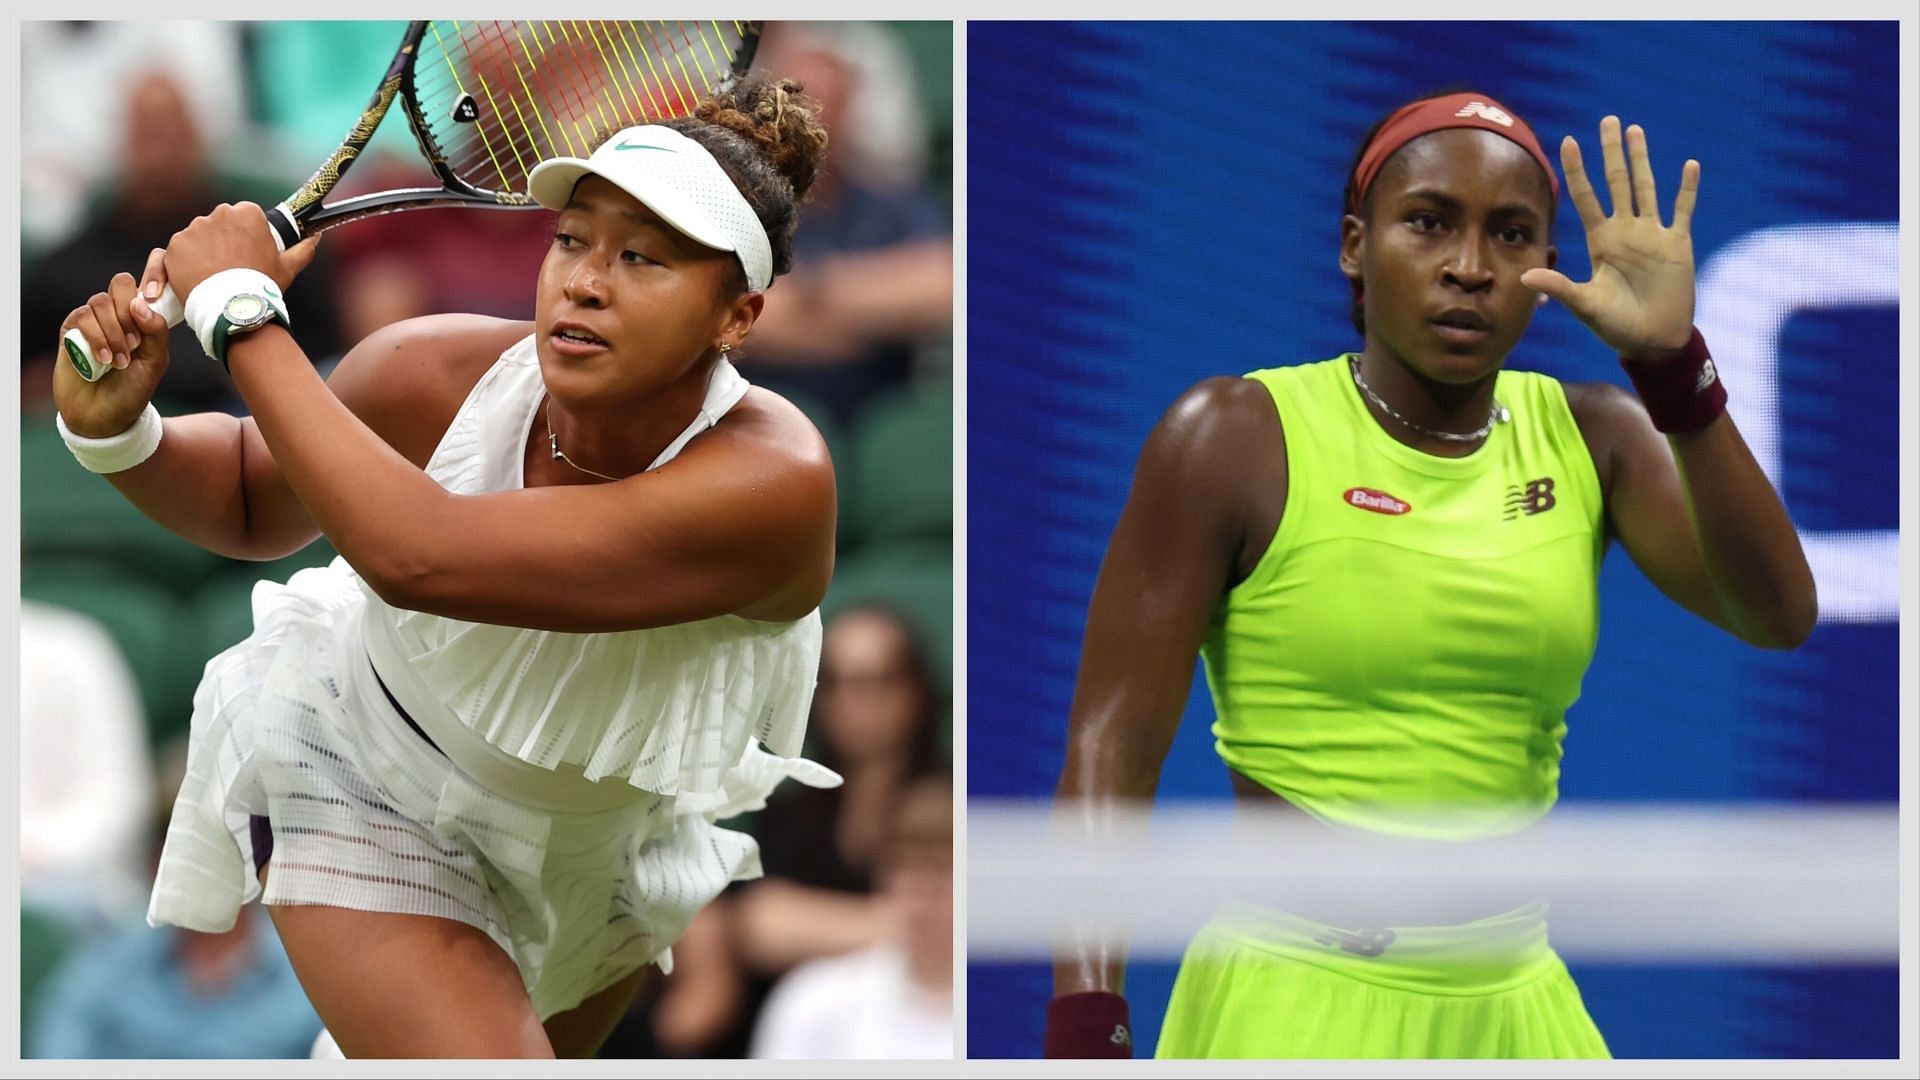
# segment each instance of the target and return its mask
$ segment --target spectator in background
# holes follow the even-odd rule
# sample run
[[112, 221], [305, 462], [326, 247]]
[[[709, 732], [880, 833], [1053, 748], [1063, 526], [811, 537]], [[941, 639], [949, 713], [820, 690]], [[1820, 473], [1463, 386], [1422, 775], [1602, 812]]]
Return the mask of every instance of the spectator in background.
[[195, 128], [231, 136], [247, 122], [247, 99], [238, 24], [227, 22], [28, 21], [20, 23], [21, 163], [21, 236], [27, 261], [71, 238], [87, 221], [97, 195], [119, 175], [124, 147], [118, 120], [134, 86], [157, 70], [178, 84]]
[[917, 779], [949, 773], [940, 748], [939, 719], [924, 654], [904, 620], [882, 607], [865, 606], [841, 612], [826, 628], [814, 715], [821, 742], [819, 761], [843, 776], [844, 785], [830, 790], [777, 791], [760, 817], [759, 835], [765, 878], [741, 888], [736, 909], [740, 955], [753, 974], [771, 978], [806, 960], [874, 945], [887, 931], [878, 914], [886, 906], [872, 895], [873, 874], [887, 827], [905, 789]]
[[[392, 215], [330, 234], [327, 241], [336, 264], [334, 300], [345, 339], [356, 342], [386, 325], [423, 315], [464, 311], [522, 321], [533, 318], [532, 298], [524, 283], [536, 277], [553, 242], [557, 215], [543, 208], [515, 211], [477, 210], [463, 208]], [[385, 163], [385, 168], [371, 171], [379, 188], [420, 186], [424, 180]]]
[[[27, 1056], [42, 1058], [306, 1058], [321, 1027], [275, 935], [267, 931], [258, 908], [245, 908], [231, 931], [215, 934], [151, 927], [138, 917], [70, 954], [45, 982], [23, 1048]], [[148, 806], [152, 861], [157, 861], [171, 807], [185, 770], [186, 744], [182, 739], [163, 751], [160, 787], [164, 797]]]
[[825, 792], [776, 790], [754, 827], [765, 877], [734, 886], [701, 912], [675, 950], [675, 972], [649, 980], [600, 1054], [608, 1058], [734, 1058], [747, 1056], [762, 1004], [779, 975], [811, 959], [860, 951], [893, 940], [892, 901], [873, 892], [877, 864], [904, 791], [925, 777], [945, 779], [949, 770], [941, 754], [938, 709], [924, 653], [903, 619], [884, 607], [866, 606], [844, 611], [827, 624], [812, 723], [820, 741], [817, 760], [844, 776], [843, 786]]
[[[104, 155], [114, 168], [109, 196], [77, 234], [29, 266], [24, 276], [22, 303], [23, 406], [45, 403], [51, 382], [47, 369], [57, 355], [60, 325], [76, 301], [96, 293], [117, 272], [139, 273], [153, 248], [164, 247], [177, 229], [224, 199], [277, 203], [287, 192], [244, 191], [218, 176], [183, 83], [165, 68], [150, 68], [128, 81], [119, 121], [120, 137]], [[189, 328], [183, 324], [172, 329], [172, 355], [181, 359], [170, 369], [155, 398], [165, 411], [238, 411], [241, 405], [224, 373], [205, 354]], [[337, 352], [323, 256], [289, 290], [289, 302], [302, 311], [302, 339], [312, 356], [327, 357]], [[78, 81], [68, 72], [61, 81]]]
[[882, 940], [854, 953], [811, 961], [795, 969], [778, 983], [767, 1000], [755, 1031], [752, 1057], [776, 1059], [947, 1059], [953, 1054], [952, 967], [952, 788], [945, 779], [929, 777], [912, 784], [887, 820], [887, 837], [879, 863]]
[[[763, 385], [819, 402], [845, 423], [874, 392], [906, 381], [912, 374], [917, 344], [951, 331], [952, 257], [949, 213], [917, 193], [919, 154], [883, 156], [864, 152], [856, 129], [860, 117], [874, 113], [860, 104], [869, 94], [895, 104], [916, 99], [910, 78], [882, 84], [863, 80], [906, 71], [904, 63], [882, 64], [858, 58], [902, 50], [873, 27], [779, 23], [769, 26], [755, 66], [799, 80], [821, 104], [825, 124], [837, 135], [804, 214], [800, 256], [780, 298], [769, 292], [752, 347], [741, 360], [741, 369]], [[924, 134], [906, 134], [907, 124], [898, 108], [878, 114], [894, 118], [883, 126], [901, 129], [892, 145], [924, 142]]]
[[22, 601], [20, 616], [20, 719], [21, 897], [77, 929], [90, 929], [96, 924], [143, 909], [149, 871], [145, 851], [154, 786], [143, 708], [132, 671], [114, 639], [91, 617], [35, 602]]

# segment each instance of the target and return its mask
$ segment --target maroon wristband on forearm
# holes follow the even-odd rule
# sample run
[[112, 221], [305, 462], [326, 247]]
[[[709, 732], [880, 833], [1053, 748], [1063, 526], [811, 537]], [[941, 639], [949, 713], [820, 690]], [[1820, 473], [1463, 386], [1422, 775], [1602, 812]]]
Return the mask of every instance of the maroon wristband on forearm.
[[1053, 999], [1048, 1006], [1044, 1039], [1044, 1057], [1052, 1059], [1067, 1058], [1132, 1058], [1132, 1039], [1128, 1004], [1123, 996], [1107, 992], [1091, 991], [1071, 994]]
[[1635, 361], [1622, 357], [1621, 362], [1658, 431], [1670, 434], [1692, 432], [1705, 427], [1726, 410], [1727, 394], [1700, 333], [1695, 327], [1687, 344], [1673, 357], [1650, 361]]

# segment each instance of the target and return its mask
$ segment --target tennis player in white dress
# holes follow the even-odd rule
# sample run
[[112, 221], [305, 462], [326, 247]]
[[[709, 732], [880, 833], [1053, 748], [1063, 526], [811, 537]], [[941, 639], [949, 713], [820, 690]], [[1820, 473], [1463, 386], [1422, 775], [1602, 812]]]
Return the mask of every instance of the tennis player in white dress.
[[[820, 436], [794, 406], [745, 382], [727, 358], [747, 340], [773, 277], [790, 267], [797, 210], [826, 146], [813, 106], [794, 84], [755, 75], [705, 103], [694, 118], [612, 132], [588, 158], [542, 162], [532, 192], [558, 216], [531, 324], [462, 315], [412, 320], [371, 335], [323, 383], [297, 345], [280, 292], [314, 254], [311, 242], [278, 253], [258, 206], [222, 206], [176, 235], [137, 282], [125, 273], [66, 321], [122, 370], [91, 384], [63, 368], [55, 380], [61, 426], [77, 457], [155, 519], [199, 544], [238, 558], [273, 558], [325, 534], [343, 557], [253, 592], [254, 632], [210, 662], [195, 698], [190, 771], [175, 807], [148, 919], [212, 932], [231, 926], [244, 902], [264, 901], [316, 1009], [348, 1056], [589, 1056], [624, 1010], [648, 964], [670, 968], [672, 942], [727, 883], [759, 873], [755, 841], [714, 822], [760, 805], [782, 779], [831, 786], [834, 774], [799, 757], [820, 653], [819, 605], [832, 571], [835, 504], [833, 473]], [[253, 415], [159, 418], [147, 401], [168, 362], [163, 324], [147, 305], [163, 280], [187, 297], [188, 322], [229, 369]]]

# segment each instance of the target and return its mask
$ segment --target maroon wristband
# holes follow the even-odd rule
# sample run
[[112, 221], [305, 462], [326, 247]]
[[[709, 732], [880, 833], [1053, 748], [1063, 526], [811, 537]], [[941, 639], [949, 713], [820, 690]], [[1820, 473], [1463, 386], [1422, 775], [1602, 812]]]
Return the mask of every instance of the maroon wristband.
[[1687, 344], [1674, 356], [1660, 360], [1636, 361], [1622, 357], [1621, 362], [1658, 431], [1669, 434], [1692, 432], [1705, 427], [1726, 410], [1727, 394], [1700, 333], [1695, 327]]
[[1129, 1007], [1124, 997], [1110, 992], [1091, 991], [1070, 994], [1053, 999], [1048, 1006], [1044, 1039], [1044, 1057], [1049, 1059], [1070, 1058], [1132, 1058], [1132, 1046]]

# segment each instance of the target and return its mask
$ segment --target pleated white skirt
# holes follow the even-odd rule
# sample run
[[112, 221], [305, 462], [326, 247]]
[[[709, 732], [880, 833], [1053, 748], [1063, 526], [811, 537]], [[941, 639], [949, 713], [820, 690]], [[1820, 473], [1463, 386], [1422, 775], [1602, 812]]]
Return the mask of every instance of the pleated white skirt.
[[[212, 932], [231, 928], [242, 903], [311, 904], [442, 917], [480, 928], [516, 960], [539, 1016], [561, 1013], [650, 961], [670, 970], [670, 948], [698, 911], [732, 882], [760, 875], [757, 845], [749, 835], [717, 827], [714, 821], [763, 806], [772, 789], [789, 776], [817, 787], [839, 782], [829, 770], [803, 759], [775, 757], [753, 742], [697, 811], [677, 812], [677, 798], [630, 788], [632, 799], [612, 809], [572, 811], [518, 802], [478, 783], [406, 723], [376, 681], [361, 635], [366, 602], [352, 573], [338, 564], [299, 572], [286, 586], [263, 582], [254, 591], [255, 632], [210, 662], [195, 697], [187, 776], [176, 802], [150, 905], [149, 922]], [[253, 870], [250, 818], [270, 817], [275, 842], [264, 896]]]

